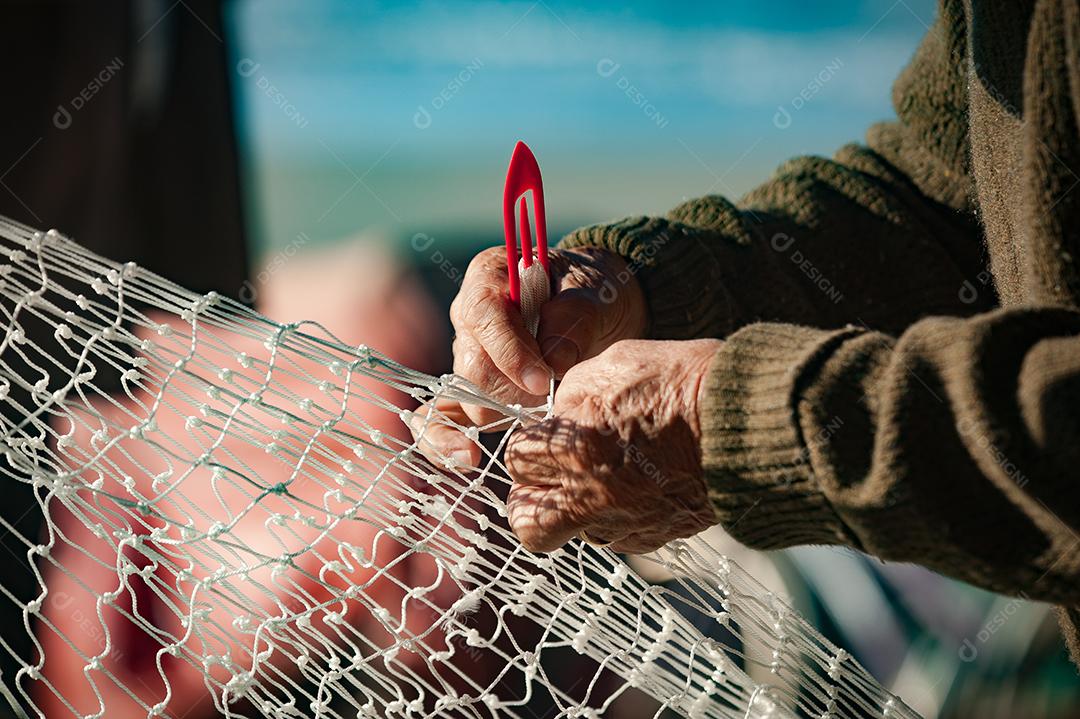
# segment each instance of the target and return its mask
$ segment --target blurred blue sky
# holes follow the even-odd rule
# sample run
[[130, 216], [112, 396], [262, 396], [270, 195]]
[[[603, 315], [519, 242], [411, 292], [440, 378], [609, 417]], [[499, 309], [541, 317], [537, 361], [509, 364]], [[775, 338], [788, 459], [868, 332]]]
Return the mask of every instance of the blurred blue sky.
[[[242, 0], [233, 6], [232, 27], [237, 43], [235, 82], [257, 250], [284, 245], [300, 231], [314, 239], [330, 239], [377, 227], [400, 239], [414, 232], [500, 234], [501, 183], [513, 144], [520, 137], [535, 150], [544, 173], [550, 227], [558, 230], [629, 214], [663, 212], [684, 198], [711, 192], [737, 196], [762, 180], [784, 159], [802, 153], [830, 154], [843, 143], [861, 139], [868, 124], [891, 117], [889, 87], [933, 19], [934, 0], [865, 0], [861, 2], [735, 1], [721, 3], [595, 2], [583, 6], [557, 1], [499, 3]], [[782, 129], [773, 121], [779, 107], [787, 109], [791, 123]]]

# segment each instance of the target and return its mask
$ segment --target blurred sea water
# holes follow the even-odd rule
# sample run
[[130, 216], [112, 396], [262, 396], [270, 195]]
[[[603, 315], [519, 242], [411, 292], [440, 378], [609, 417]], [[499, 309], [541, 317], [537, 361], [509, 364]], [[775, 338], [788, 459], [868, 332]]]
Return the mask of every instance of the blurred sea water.
[[501, 185], [513, 143], [522, 138], [534, 149], [543, 168], [550, 226], [560, 230], [622, 216], [665, 212], [683, 199], [709, 193], [738, 196], [762, 180], [783, 160], [802, 153], [830, 154], [845, 143], [860, 140], [869, 124], [890, 117], [889, 87], [933, 17], [933, 0], [804, 3], [800, 1], [700, 3], [441, 2], [380, 3], [335, 1], [242, 0], [232, 6], [230, 25], [237, 44], [234, 83], [255, 254], [286, 245], [301, 231], [320, 243], [376, 227], [399, 243], [417, 232], [499, 240]]

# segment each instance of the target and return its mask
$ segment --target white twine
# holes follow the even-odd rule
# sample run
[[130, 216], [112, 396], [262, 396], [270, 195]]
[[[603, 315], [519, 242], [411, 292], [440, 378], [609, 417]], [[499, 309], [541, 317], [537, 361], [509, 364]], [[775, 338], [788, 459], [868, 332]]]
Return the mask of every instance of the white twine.
[[[43, 717], [41, 697], [60, 693], [49, 675], [44, 635], [59, 635], [48, 647], [79, 654], [92, 702], [59, 696], [77, 716], [110, 716], [104, 688], [113, 685], [150, 716], [165, 715], [174, 689], [162, 657], [171, 656], [197, 669], [217, 712], [234, 717], [241, 697], [261, 716], [522, 716], [527, 697], [546, 691], [561, 716], [599, 716], [632, 687], [685, 716], [733, 719], [746, 716], [916, 716], [865, 671], [732, 562], [699, 540], [673, 542], [656, 556], [677, 578], [670, 586], [650, 586], [612, 553], [577, 541], [549, 555], [527, 553], [507, 529], [499, 490], [510, 484], [500, 453], [510, 431], [546, 410], [502, 406], [456, 376], [433, 377], [404, 367], [368, 349], [343, 345], [315, 324], [278, 325], [215, 293], [198, 296], [138, 267], [102, 259], [53, 231], [45, 234], [0, 217], [0, 396], [18, 386], [32, 397], [17, 422], [3, 421], [0, 470], [9, 480], [34, 484], [45, 533], [25, 538], [7, 520], [0, 523], [25, 545], [41, 591], [29, 602], [0, 587], [20, 608], [39, 651], [3, 682], [13, 711]], [[423, 402], [447, 398], [499, 409], [506, 418], [485, 428], [499, 439], [483, 449], [479, 468], [460, 467], [450, 457], [434, 463], [372, 416], [417, 420], [389, 391]], [[125, 612], [129, 622], [153, 641], [159, 691], [152, 705], [142, 687], [126, 685], [111, 658], [119, 643], [103, 612], [130, 593], [138, 575], [157, 602]], [[103, 640], [88, 654], [85, 639], [60, 632], [46, 600], [55, 583], [80, 587], [91, 600], [83, 612]], [[111, 552], [110, 589], [94, 586], [63, 563], [80, 550], [71, 521]], [[544, 658], [566, 646], [593, 661], [581, 664], [590, 681], [575, 687], [561, 686], [547, 674]], [[29, 341], [23, 323], [31, 316], [49, 326], [68, 356], [60, 361]], [[421, 554], [438, 573], [432, 585], [408, 583], [391, 571], [395, 564]], [[710, 638], [683, 615], [691, 608], [732, 633], [730, 645]], [[523, 312], [534, 319], [542, 301], [535, 272], [522, 274]], [[108, 367], [121, 375], [122, 393], [112, 397], [95, 385], [95, 375]], [[244, 452], [264, 452], [280, 470], [267, 479], [251, 468]], [[503, 668], [487, 683], [475, 678], [470, 663], [483, 656]], [[768, 686], [752, 681], [743, 668], [752, 664], [772, 671]], [[457, 425], [431, 410], [422, 415], [422, 434], [437, 425]], [[395, 587], [404, 598], [383, 606], [377, 586]], [[601, 667], [620, 678], [614, 689], [598, 689]], [[538, 631], [523, 633], [511, 618], [526, 617]], [[20, 374], [10, 364], [16, 354], [33, 369]], [[471, 619], [481, 615], [493, 620], [485, 635]], [[452, 587], [453, 601], [439, 602], [439, 590]], [[151, 467], [135, 450], [153, 450]], [[160, 431], [182, 425], [183, 438]], [[261, 527], [255, 535], [242, 534], [252, 521]]]

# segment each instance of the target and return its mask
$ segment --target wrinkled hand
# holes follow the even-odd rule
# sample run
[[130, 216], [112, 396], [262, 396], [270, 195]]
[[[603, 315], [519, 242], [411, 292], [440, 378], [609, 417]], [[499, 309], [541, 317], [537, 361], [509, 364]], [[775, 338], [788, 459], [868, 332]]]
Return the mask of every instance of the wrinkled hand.
[[[461, 289], [451, 307], [450, 317], [455, 330], [454, 351], [454, 372], [502, 403], [536, 407], [545, 401], [553, 374], [559, 379], [576, 364], [597, 355], [619, 340], [644, 336], [648, 315], [640, 287], [621, 256], [595, 247], [549, 252], [553, 296], [541, 309], [538, 337], [530, 336], [517, 306], [509, 300], [505, 248], [497, 247], [479, 253], [470, 264]], [[439, 425], [425, 429], [425, 449], [455, 457], [463, 464], [472, 465], [481, 460], [477, 445], [449, 426]], [[500, 420], [503, 415], [492, 409], [443, 401], [435, 408], [462, 426], [481, 426]], [[415, 414], [422, 417], [426, 413], [423, 406]], [[411, 427], [415, 434], [421, 430], [419, 425]]]
[[507, 466], [514, 481], [507, 502], [510, 525], [525, 547], [534, 551], [553, 551], [584, 530], [596, 542], [611, 542], [615, 552], [642, 553], [654, 550], [671, 540], [694, 535], [716, 522], [703, 475], [698, 414], [699, 396], [710, 361], [721, 343], [716, 340], [674, 341], [629, 341], [616, 343], [598, 356], [568, 370], [554, 397], [554, 415], [542, 423], [524, 428], [511, 435], [507, 450]]
[[547, 395], [552, 370], [558, 378], [578, 362], [596, 355], [618, 340], [642, 336], [646, 321], [645, 303], [636, 282], [621, 257], [602, 249], [554, 250], [549, 255], [552, 278], [552, 298], [542, 307], [538, 335], [535, 339], [528, 333], [517, 306], [509, 300], [505, 251], [502, 247], [483, 251], [470, 262], [461, 290], [451, 306], [450, 316], [455, 330], [454, 371], [502, 401], [542, 400]]

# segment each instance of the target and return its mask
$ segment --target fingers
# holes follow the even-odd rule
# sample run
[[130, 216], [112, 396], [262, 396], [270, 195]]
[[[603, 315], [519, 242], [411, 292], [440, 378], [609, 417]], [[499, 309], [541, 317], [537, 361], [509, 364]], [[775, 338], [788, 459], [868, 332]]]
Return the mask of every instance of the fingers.
[[476, 467], [481, 461], [481, 448], [461, 430], [445, 421], [464, 427], [473, 426], [460, 404], [452, 400], [440, 399], [435, 402], [422, 405], [412, 413], [408, 425], [418, 448], [425, 457], [438, 464], [442, 464], [443, 458], [448, 457], [453, 459], [458, 465], [466, 467]]
[[[520, 404], [527, 407], [542, 405], [549, 388], [546, 384], [543, 395], [535, 396], [523, 391], [500, 371], [483, 348], [471, 335], [463, 334], [454, 339], [454, 372], [473, 383], [494, 399], [505, 404]], [[503, 414], [494, 409], [465, 403], [462, 407], [471, 425], [482, 426], [490, 424], [503, 418]]]
[[595, 290], [584, 288], [569, 288], [561, 291], [541, 308], [538, 339], [543, 358], [554, 371], [557, 377], [561, 377], [575, 364], [596, 354], [602, 347], [602, 316], [599, 302]]
[[500, 375], [529, 398], [541, 398], [548, 393], [552, 376], [561, 377], [574, 365], [598, 354], [618, 340], [643, 336], [647, 322], [647, 310], [639, 288], [622, 259], [606, 250], [584, 250], [554, 251], [551, 256], [552, 281], [558, 292], [541, 308], [538, 338], [528, 332], [518, 307], [508, 298], [505, 255], [503, 248], [491, 248], [478, 254], [470, 264], [460, 292], [451, 306], [451, 319], [457, 336], [471, 338], [478, 353], [461, 359], [455, 351], [455, 368], [487, 392], [500, 388]]
[[644, 554], [658, 549], [666, 544], [667, 539], [655, 533], [627, 533], [626, 528], [618, 526], [618, 521], [605, 520], [603, 512], [585, 513], [581, 512], [581, 498], [579, 494], [559, 484], [530, 484], [514, 482], [507, 499], [507, 514], [510, 527], [525, 548], [533, 552], [550, 552], [560, 548], [571, 540], [584, 534], [595, 544], [610, 546], [613, 551], [632, 554]]
[[538, 486], [514, 483], [507, 498], [507, 510], [510, 527], [526, 549], [533, 552], [549, 552], [560, 548], [580, 532], [584, 525], [568, 508], [572, 506], [573, 499], [562, 486]]
[[483, 349], [497, 369], [523, 391], [533, 395], [546, 395], [552, 375], [550, 369], [543, 361], [536, 341], [528, 331], [518, 309], [510, 300], [506, 293], [506, 269], [504, 263], [499, 270], [490, 250], [480, 254], [470, 265], [462, 290], [451, 305], [451, 320], [458, 335], [470, 335]]
[[511, 529], [526, 548], [535, 552], [547, 552], [561, 547], [581, 529], [581, 523], [575, 520], [569, 509], [574, 505], [574, 500], [560, 483], [558, 463], [553, 455], [553, 421], [548, 421], [519, 430], [509, 438], [505, 455], [507, 470], [514, 481], [507, 498], [507, 516]]
[[565, 456], [574, 432], [572, 424], [560, 419], [553, 419], [523, 429], [511, 436], [506, 451], [506, 467], [514, 481], [507, 498], [507, 515], [511, 529], [526, 548], [535, 552], [549, 552], [561, 547], [589, 525], [597, 503], [588, 490], [572, 480], [573, 472], [567, 469]]
[[[464, 430], [473, 427], [482, 427], [504, 420], [506, 415], [494, 409], [443, 398], [431, 403], [426, 403], [413, 412], [408, 425], [421, 453], [438, 464], [446, 457], [451, 457], [460, 465], [473, 467], [480, 461], [482, 452], [478, 444], [467, 436]], [[482, 347], [470, 335], [460, 335], [454, 340], [455, 373], [484, 389], [492, 398], [505, 404], [517, 403], [527, 407], [543, 404], [545, 397], [529, 395], [513, 383], [496, 367]]]

